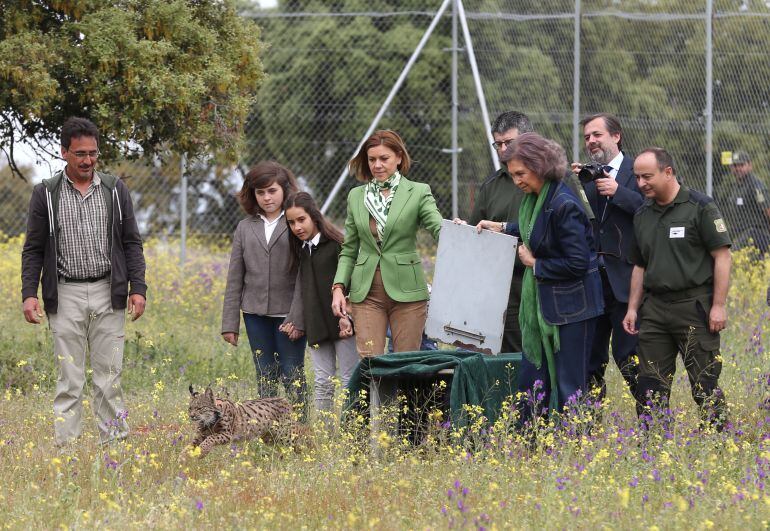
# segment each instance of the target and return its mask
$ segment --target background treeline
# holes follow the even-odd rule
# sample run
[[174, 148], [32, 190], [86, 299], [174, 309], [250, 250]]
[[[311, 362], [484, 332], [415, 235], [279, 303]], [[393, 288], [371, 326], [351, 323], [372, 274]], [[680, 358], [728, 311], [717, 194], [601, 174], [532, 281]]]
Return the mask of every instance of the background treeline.
[[[187, 161], [189, 229], [200, 233], [230, 233], [240, 215], [231, 194], [239, 186], [240, 171], [258, 159], [273, 158], [291, 167], [319, 200], [325, 199], [436, 12], [441, 0], [290, 0], [268, 10], [257, 10], [244, 0], [235, 5], [242, 17], [253, 20], [265, 45], [259, 56], [265, 73], [243, 128], [243, 148], [235, 158], [191, 157]], [[633, 153], [651, 144], [664, 146], [674, 154], [679, 174], [694, 187], [706, 189], [706, 0], [585, 0], [581, 1], [579, 114], [607, 111], [617, 114], [625, 127], [624, 149]], [[491, 117], [514, 108], [530, 115], [538, 131], [561, 142], [572, 159], [573, 134], [575, 3], [569, 0], [547, 0], [542, 2], [467, 0], [465, 8]], [[766, 176], [770, 120], [770, 9], [764, 1], [716, 0], [713, 15], [713, 162], [716, 189], [732, 186], [720, 159], [721, 151], [748, 150], [760, 177]], [[451, 157], [445, 150], [451, 146], [451, 16], [442, 19], [379, 126], [400, 130], [416, 162], [412, 176], [431, 184], [444, 216], [451, 215]], [[174, 234], [179, 228], [180, 163], [178, 156], [167, 153], [161, 161], [112, 164], [113, 169], [126, 177], [139, 199], [146, 231], [153, 234]], [[460, 31], [459, 84], [459, 215], [468, 215], [476, 187], [493, 169], [462, 36]], [[344, 188], [329, 211], [335, 218], [344, 216]]]

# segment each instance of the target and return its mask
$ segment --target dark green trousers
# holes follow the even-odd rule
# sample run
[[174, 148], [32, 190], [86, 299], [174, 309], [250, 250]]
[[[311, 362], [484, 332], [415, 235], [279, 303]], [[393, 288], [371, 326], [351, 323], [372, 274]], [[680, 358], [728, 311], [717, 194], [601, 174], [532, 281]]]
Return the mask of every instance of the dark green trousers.
[[639, 314], [639, 373], [637, 387], [637, 409], [640, 414], [644, 414], [651, 398], [657, 397], [663, 406], [667, 405], [675, 371], [677, 354], [681, 353], [688, 376], [693, 398], [700, 408], [703, 420], [721, 428], [725, 418], [725, 404], [724, 395], [718, 385], [718, 380], [722, 367], [721, 358], [719, 354], [720, 338], [718, 333], [712, 333], [707, 329], [712, 295], [707, 293], [679, 300], [672, 300], [667, 296], [646, 295]]
[[522, 352], [522, 336], [519, 323], [519, 309], [520, 305], [523, 279], [523, 272], [514, 270], [506, 313], [501, 351], [503, 353], [518, 353]]

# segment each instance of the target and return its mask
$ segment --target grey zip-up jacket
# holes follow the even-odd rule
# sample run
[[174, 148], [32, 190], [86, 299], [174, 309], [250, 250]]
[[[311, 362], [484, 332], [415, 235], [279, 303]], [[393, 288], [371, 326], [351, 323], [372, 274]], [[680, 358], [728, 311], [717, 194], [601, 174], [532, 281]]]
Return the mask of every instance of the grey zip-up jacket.
[[[47, 313], [57, 313], [58, 303], [57, 237], [59, 233], [58, 216], [59, 197], [64, 173], [60, 171], [52, 177], [41, 182], [33, 188], [28, 214], [26, 238], [22, 253], [22, 300], [31, 297], [37, 297], [42, 271], [42, 292], [44, 308]], [[134, 215], [132, 202], [127, 187], [123, 181], [112, 175], [98, 172], [108, 211], [108, 233], [111, 265], [110, 278], [112, 309], [121, 311], [127, 307], [128, 294], [140, 294], [146, 298], [145, 267], [142, 241]]]

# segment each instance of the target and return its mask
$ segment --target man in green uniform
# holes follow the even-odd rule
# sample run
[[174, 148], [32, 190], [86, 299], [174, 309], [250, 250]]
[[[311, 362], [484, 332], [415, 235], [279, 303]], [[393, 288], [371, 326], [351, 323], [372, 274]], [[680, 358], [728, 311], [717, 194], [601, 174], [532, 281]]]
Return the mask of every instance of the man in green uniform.
[[633, 217], [636, 245], [631, 254], [633, 265], [628, 310], [622, 325], [629, 334], [639, 334], [639, 372], [637, 388], [637, 410], [641, 416], [645, 413], [645, 407], [652, 394], [665, 407], [669, 397], [675, 369], [677, 352], [681, 352], [690, 383], [692, 395], [701, 410], [702, 419], [720, 429], [724, 425], [726, 412], [724, 396], [718, 384], [721, 367], [719, 332], [726, 326], [726, 302], [731, 264], [730, 241], [725, 223], [714, 201], [706, 195], [678, 183], [671, 156], [662, 148], [649, 148], [639, 153], [633, 165], [638, 185], [647, 200]]
[[753, 174], [751, 161], [747, 153], [743, 151], [735, 151], [732, 156], [731, 172], [736, 179], [719, 205], [725, 215], [729, 230], [733, 238], [735, 250], [748, 246], [750, 242], [763, 254], [770, 250], [770, 196], [764, 183]]
[[[518, 220], [519, 207], [524, 194], [514, 183], [504, 163], [500, 168], [487, 178], [479, 188], [471, 215], [467, 222], [476, 226], [482, 219], [503, 223]], [[523, 275], [525, 267], [517, 261], [513, 273], [502, 342], [502, 352], [522, 352], [521, 332], [519, 325], [519, 308]], [[530, 120], [525, 114], [515, 111], [508, 111], [498, 116], [492, 124], [491, 131], [494, 140], [493, 145], [497, 152], [498, 158], [502, 157], [519, 135], [533, 130]], [[591, 208], [576, 176], [571, 173], [565, 179], [568, 185], [582, 201], [590, 219], [594, 218]], [[455, 222], [463, 222], [457, 218]]]

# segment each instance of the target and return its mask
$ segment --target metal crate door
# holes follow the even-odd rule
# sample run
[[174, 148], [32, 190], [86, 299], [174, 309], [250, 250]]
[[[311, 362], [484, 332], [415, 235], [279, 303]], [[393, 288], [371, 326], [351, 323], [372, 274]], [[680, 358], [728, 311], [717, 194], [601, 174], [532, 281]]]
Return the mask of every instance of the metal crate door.
[[478, 235], [474, 226], [460, 225], [444, 219], [441, 228], [426, 327], [427, 335], [444, 343], [487, 354], [499, 354], [501, 349], [505, 319], [516, 252], [517, 237], [484, 230]]

